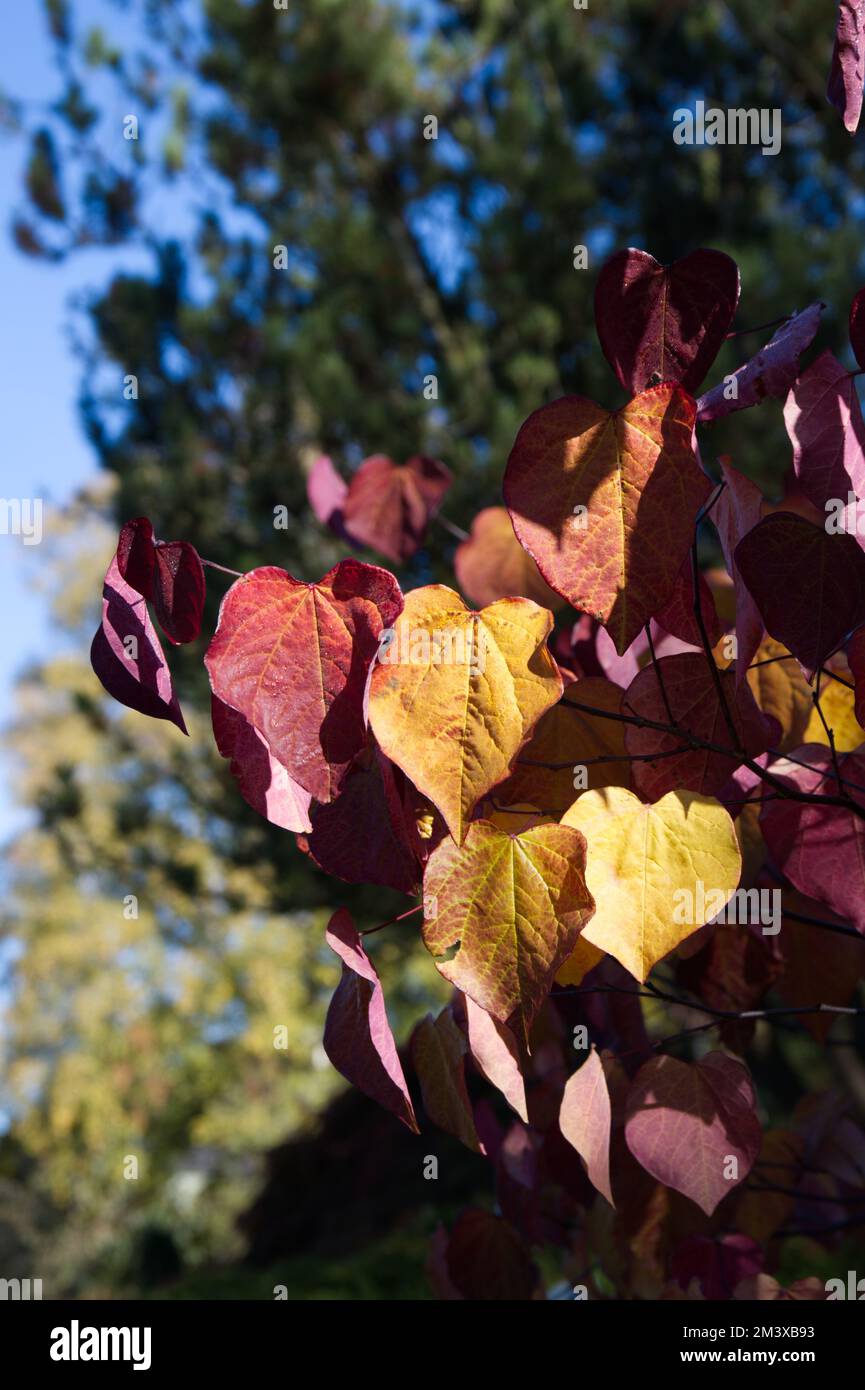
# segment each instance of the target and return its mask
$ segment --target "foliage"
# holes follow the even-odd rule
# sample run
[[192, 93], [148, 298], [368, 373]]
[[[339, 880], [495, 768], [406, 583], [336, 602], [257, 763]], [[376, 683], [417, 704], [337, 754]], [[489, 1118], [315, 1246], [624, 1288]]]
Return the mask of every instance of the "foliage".
[[[440, 1298], [532, 1299], [543, 1287], [534, 1248], [557, 1244], [565, 1278], [578, 1252], [586, 1268], [577, 1296], [774, 1297], [785, 1237], [799, 1227], [829, 1248], [858, 1221], [865, 1136], [852, 1111], [831, 1093], [803, 1098], [792, 1117], [764, 1122], [751, 1068], [765, 1029], [827, 1015], [864, 1016], [850, 1001], [863, 959], [859, 951], [840, 1003], [814, 996], [794, 1005], [773, 1002], [812, 954], [841, 961], [864, 933], [865, 742], [860, 739], [864, 674], [858, 637], [865, 629], [859, 512], [865, 434], [846, 375], [826, 386], [823, 357], [800, 363], [809, 343], [793, 332], [750, 372], [748, 402], [781, 396], [801, 492], [797, 511], [731, 507], [721, 528], [736, 574], [713, 578], [727, 618], [698, 570], [698, 533], [725, 492], [746, 492], [728, 461], [718, 482], [701, 460], [696, 398], [736, 308], [739, 270], [707, 251], [664, 270], [643, 251], [626, 251], [601, 270], [595, 302], [601, 344], [632, 399], [613, 413], [575, 396], [541, 407], [519, 431], [503, 479], [515, 546], [537, 569], [551, 591], [574, 606], [558, 619], [534, 599], [513, 593], [473, 611], [446, 585], [423, 585], [403, 594], [390, 572], [351, 557], [311, 584], [270, 565], [239, 576], [224, 595], [205, 661], [218, 709], [233, 710], [232, 775], [268, 816], [270, 783], [294, 787], [294, 813], [278, 795], [275, 818], [308, 850], [325, 814], [328, 871], [354, 882], [365, 858], [369, 878], [422, 900], [379, 927], [418, 933], [453, 995], [440, 1014], [419, 1021], [408, 1049], [421, 1100], [414, 1100], [388, 1021], [381, 981], [348, 912], [335, 912], [326, 937], [343, 966], [324, 1029], [326, 1053], [343, 1074], [416, 1134], [419, 1114], [491, 1162], [499, 1211], [470, 1208], [434, 1237], [429, 1267]], [[166, 657], [145, 609], [149, 596], [166, 636], [196, 641], [203, 613], [199, 585], [173, 586], [170, 603], [157, 595], [160, 543], [144, 520], [125, 525], [106, 577], [102, 628], [116, 663], [94, 662], [103, 685], [121, 702], [162, 719], [171, 690]], [[341, 499], [348, 518], [356, 488], [385, 553], [403, 556], [422, 541], [416, 507], [393, 504], [391, 464], [357, 471]], [[568, 758], [575, 796], [563, 813], [544, 804], [552, 761], [543, 722], [582, 714]], [[763, 661], [803, 684], [817, 720], [800, 731], [798, 707], [759, 680]], [[660, 1000], [689, 1025], [652, 1038], [639, 1008], [642, 998]], [[503, 534], [475, 533], [475, 575], [494, 583]], [[822, 700], [831, 687], [853, 749], [840, 752]], [[624, 753], [595, 753], [605, 720], [624, 726]], [[820, 430], [803, 434], [801, 407], [817, 374]], [[758, 625], [743, 663], [736, 638], [744, 617]], [[806, 1275], [789, 1296], [826, 1297], [818, 1278]], [[594, 705], [593, 659], [605, 672], [605, 699]], [[630, 657], [637, 670], [625, 686], [609, 678]], [[493, 1090], [480, 1101], [467, 1062]], [[675, 313], [657, 313], [658, 295], [675, 295]], [[735, 401], [741, 376], [727, 375], [723, 391]], [[595, 641], [577, 645], [587, 619]], [[761, 659], [763, 639], [781, 645]]]

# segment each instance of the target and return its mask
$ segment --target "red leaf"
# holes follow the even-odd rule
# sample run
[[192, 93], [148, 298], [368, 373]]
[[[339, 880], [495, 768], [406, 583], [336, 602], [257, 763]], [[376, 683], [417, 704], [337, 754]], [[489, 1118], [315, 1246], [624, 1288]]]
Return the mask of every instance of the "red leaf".
[[559, 1117], [559, 1126], [564, 1137], [577, 1151], [584, 1162], [588, 1176], [594, 1187], [614, 1206], [610, 1180], [610, 1152], [611, 1104], [603, 1063], [596, 1049], [592, 1047], [582, 1066], [569, 1077], [564, 1090]]
[[153, 600], [157, 619], [168, 639], [175, 645], [185, 644], [196, 639], [200, 633], [206, 586], [203, 565], [194, 547], [189, 542], [169, 542], [156, 545]]
[[504, 507], [484, 508], [475, 518], [468, 538], [457, 547], [454, 557], [454, 568], [460, 589], [475, 606], [482, 608], [503, 597], [520, 596], [532, 599], [542, 606], [555, 609], [561, 606], [562, 601], [541, 576], [533, 559], [523, 548], [515, 535], [511, 518]]
[[402, 773], [376, 748], [364, 754], [346, 775], [338, 794], [332, 802], [313, 810], [311, 833], [303, 846], [324, 872], [352, 883], [367, 883], [390, 887], [409, 895], [418, 892], [421, 877], [420, 842], [412, 812], [411, 787]]
[[342, 908], [331, 917], [326, 936], [328, 944], [342, 960], [342, 976], [329, 1006], [324, 1030], [323, 1047], [333, 1066], [353, 1085], [395, 1115], [415, 1134], [419, 1131], [408, 1088], [387, 1017], [382, 988], [376, 972], [364, 951], [361, 938], [348, 912]]
[[583, 397], [568, 396], [535, 411], [521, 427], [509, 458], [504, 479], [504, 493], [518, 539], [536, 562], [546, 581], [576, 607], [604, 622], [621, 655], [651, 616], [671, 597], [681, 565], [690, 549], [697, 510], [708, 498], [711, 486], [696, 461], [693, 446], [695, 403], [678, 386], [664, 385], [642, 393], [617, 412], [609, 413]]
[[450, 1279], [463, 1298], [473, 1301], [525, 1301], [531, 1299], [538, 1281], [538, 1273], [523, 1242], [508, 1221], [485, 1211], [470, 1209], [460, 1215], [448, 1240], [446, 1262]]
[[740, 284], [738, 268], [732, 259], [719, 251], [701, 249], [665, 267], [644, 251], [632, 247], [614, 254], [600, 270], [595, 293], [595, 319], [601, 347], [623, 387], [634, 394], [662, 381], [679, 382], [689, 393], [695, 393], [724, 342], [738, 303]]
[[145, 599], [122, 578], [116, 557], [112, 561], [104, 581], [102, 623], [93, 640], [90, 657], [93, 670], [108, 693], [123, 705], [155, 718], [170, 720], [183, 732], [187, 732], [160, 641], [147, 611]]
[[119, 571], [125, 582], [148, 600], [152, 598], [155, 563], [155, 551], [152, 525], [148, 518], [140, 517], [125, 523], [121, 530], [117, 548], [117, 562]]
[[836, 107], [849, 133], [854, 134], [858, 128], [863, 100], [863, 85], [865, 81], [865, 5], [862, 0], [839, 0], [836, 32], [827, 91], [828, 100]]
[[[865, 821], [851, 809], [783, 799], [765, 802], [760, 817], [761, 829], [775, 864], [796, 889], [824, 903], [844, 921], [849, 921], [865, 935]], [[772, 764], [772, 774], [802, 792], [838, 796], [840, 791], [833, 770], [831, 749], [814, 743], [796, 750], [796, 758], [809, 764], [806, 768], [785, 759]], [[858, 752], [837, 755], [841, 775], [855, 786], [846, 789], [852, 800], [865, 807], [865, 794], [857, 789], [865, 785], [865, 754]]]
[[765, 1261], [764, 1252], [758, 1244], [747, 1236], [739, 1234], [730, 1234], [716, 1237], [694, 1236], [685, 1240], [672, 1257], [670, 1267], [671, 1276], [686, 1290], [695, 1278], [706, 1299], [717, 1300], [730, 1299], [739, 1282], [762, 1272]]
[[430, 1013], [416, 1025], [410, 1044], [411, 1057], [421, 1088], [424, 1108], [430, 1121], [477, 1153], [485, 1152], [477, 1132], [465, 1081], [464, 1060], [467, 1048], [465, 1037], [455, 1022], [450, 1008], [445, 1008], [435, 1020]]
[[712, 1052], [696, 1063], [686, 1063], [665, 1055], [646, 1062], [632, 1084], [628, 1097], [625, 1136], [630, 1153], [659, 1182], [686, 1195], [710, 1217], [722, 1199], [746, 1178], [761, 1148], [761, 1127], [756, 1115], [754, 1091], [746, 1067], [721, 1052]]
[[821, 514], [825, 514], [830, 500], [844, 505], [843, 518], [837, 511], [828, 513], [827, 522], [856, 536], [856, 507], [847, 503], [850, 492], [865, 498], [865, 428], [854, 380], [829, 351], [825, 351], [803, 373], [792, 388], [784, 408], [785, 425], [793, 446], [793, 464], [802, 492]]
[[710, 517], [718, 532], [728, 571], [734, 583], [736, 603], [736, 632], [737, 646], [736, 675], [737, 685], [742, 683], [763, 637], [764, 627], [762, 616], [742, 577], [735, 556], [736, 546], [761, 520], [762, 495], [758, 487], [734, 468], [728, 459], [722, 457], [719, 461], [726, 485], [712, 507]]
[[288, 771], [292, 779], [322, 803], [332, 799], [349, 764], [366, 740], [364, 697], [367, 675], [383, 630], [391, 626], [402, 609], [402, 596], [395, 579], [386, 571], [351, 559], [340, 562], [317, 584], [304, 584], [277, 567], [258, 568], [239, 579], [223, 598], [218, 626], [205, 658], [214, 694], [239, 712], [264, 736], [272, 754]]
[[759, 609], [768, 632], [797, 657], [809, 681], [818, 667], [865, 621], [865, 554], [850, 534], [828, 535], [824, 529], [790, 512], [779, 511], [765, 517], [736, 547], [734, 558], [743, 579]]
[[271, 823], [297, 833], [310, 830], [309, 810], [312, 796], [292, 780], [287, 770], [270, 753], [265, 739], [243, 716], [214, 695], [211, 702], [212, 723], [217, 747], [223, 758], [231, 759], [230, 770], [244, 799]]
[[735, 394], [726, 378], [697, 401], [697, 420], [703, 423], [715, 421], [731, 413], [757, 405], [768, 397], [783, 399], [796, 379], [799, 356], [811, 343], [817, 331], [825, 304], [819, 300], [783, 323], [769, 342], [751, 359], [732, 374], [735, 384]]
[[404, 466], [397, 466], [385, 455], [375, 455], [365, 460], [350, 481], [344, 504], [345, 524], [353, 540], [378, 551], [397, 564], [411, 557], [422, 543], [428, 523], [436, 513], [452, 481], [452, 475], [441, 462], [422, 456], [411, 457]]
[[638, 761], [632, 767], [633, 788], [646, 800], [657, 801], [668, 792], [685, 789], [715, 797], [741, 762], [739, 746], [754, 758], [766, 750], [772, 729], [760, 711], [747, 682], [736, 688], [733, 672], [719, 670], [718, 676], [738, 737], [734, 746], [705, 654], [693, 652], [660, 658], [656, 664], [649, 664], [637, 676], [626, 692], [624, 706], [636, 715], [659, 722], [670, 723], [663, 695], [665, 690], [674, 722], [688, 733], [731, 750], [729, 755], [702, 749], [692, 749], [670, 756], [670, 752], [687, 741], [674, 734], [628, 725], [625, 731], [626, 752], [640, 758], [650, 754], [665, 755], [658, 762]]

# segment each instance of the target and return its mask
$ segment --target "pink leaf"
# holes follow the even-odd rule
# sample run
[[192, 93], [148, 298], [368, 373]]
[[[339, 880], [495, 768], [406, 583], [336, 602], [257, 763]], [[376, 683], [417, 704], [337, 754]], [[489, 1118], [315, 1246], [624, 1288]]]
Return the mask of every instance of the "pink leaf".
[[843, 514], [830, 515], [832, 524], [856, 536], [856, 506], [847, 502], [850, 493], [865, 498], [865, 428], [853, 377], [828, 351], [824, 351], [801, 375], [791, 390], [784, 408], [785, 425], [793, 446], [793, 464], [802, 492], [821, 513], [826, 513], [826, 503], [833, 501], [843, 504]]
[[696, 1063], [686, 1063], [666, 1055], [647, 1061], [637, 1074], [628, 1096], [625, 1140], [632, 1155], [656, 1180], [690, 1198], [710, 1217], [722, 1199], [746, 1178], [759, 1153], [763, 1133], [755, 1112], [755, 1095], [746, 1067], [721, 1052], [712, 1052]]
[[611, 1103], [602, 1061], [596, 1049], [592, 1047], [585, 1062], [568, 1080], [565, 1087], [559, 1117], [559, 1126], [564, 1137], [577, 1151], [585, 1163], [588, 1176], [593, 1185], [610, 1204], [614, 1205], [610, 1180], [610, 1153]]
[[307, 495], [309, 503], [317, 519], [340, 535], [344, 535], [343, 516], [343, 508], [348, 486], [334, 466], [329, 456], [321, 454], [312, 466], [307, 478]]
[[519, 1051], [513, 1034], [506, 1025], [498, 1022], [469, 996], [465, 994], [466, 1023], [469, 1049], [476, 1064], [488, 1081], [500, 1090], [514, 1110], [524, 1121], [528, 1121], [527, 1105], [524, 1079], [521, 1073]]
[[849, 133], [854, 134], [857, 130], [861, 113], [865, 80], [865, 5], [862, 0], [840, 0], [827, 94], [828, 100], [836, 107]]
[[387, 1016], [382, 988], [376, 972], [364, 951], [361, 938], [348, 912], [341, 908], [331, 918], [326, 935], [327, 943], [342, 960], [342, 977], [328, 1009], [323, 1040], [324, 1049], [333, 1066], [352, 1084], [392, 1113], [414, 1133], [419, 1133], [414, 1110]]

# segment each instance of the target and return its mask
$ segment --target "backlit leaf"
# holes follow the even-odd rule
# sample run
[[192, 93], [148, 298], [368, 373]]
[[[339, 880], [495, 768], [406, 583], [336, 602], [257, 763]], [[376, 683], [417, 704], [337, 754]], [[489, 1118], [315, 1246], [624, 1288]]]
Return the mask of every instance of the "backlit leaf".
[[343, 504], [343, 517], [346, 528], [354, 542], [371, 547], [398, 565], [410, 558], [423, 542], [428, 523], [436, 513], [452, 481], [451, 473], [443, 464], [433, 459], [419, 456], [410, 458], [405, 465], [399, 466], [385, 455], [375, 455], [365, 460], [350, 480]]
[[91, 645], [90, 659], [93, 670], [108, 693], [121, 704], [152, 717], [172, 721], [183, 733], [187, 731], [161, 644], [148, 612], [145, 599], [122, 577], [115, 556], [106, 574], [103, 589], [102, 621]]
[[457, 547], [454, 557], [454, 568], [460, 588], [470, 601], [479, 607], [488, 605], [503, 597], [520, 596], [532, 599], [540, 605], [554, 610], [562, 605], [562, 598], [550, 588], [540, 574], [535, 562], [518, 541], [507, 508], [491, 507], [481, 511], [474, 520], [469, 538]]
[[421, 1087], [424, 1109], [431, 1122], [446, 1132], [451, 1134], [475, 1152], [483, 1154], [484, 1148], [478, 1136], [465, 1081], [465, 1058], [467, 1047], [465, 1038], [455, 1022], [450, 1008], [445, 1008], [435, 1020], [429, 1013], [416, 1027], [410, 1042], [411, 1057]]
[[596, 1049], [592, 1047], [582, 1066], [570, 1076], [564, 1090], [559, 1118], [561, 1133], [583, 1158], [589, 1178], [597, 1190], [613, 1205], [613, 1199], [610, 1182], [610, 1152], [611, 1104], [603, 1063]]

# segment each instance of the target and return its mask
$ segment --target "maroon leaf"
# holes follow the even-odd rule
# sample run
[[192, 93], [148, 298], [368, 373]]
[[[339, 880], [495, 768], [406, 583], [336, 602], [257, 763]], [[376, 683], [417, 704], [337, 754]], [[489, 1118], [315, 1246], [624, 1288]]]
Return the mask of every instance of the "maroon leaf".
[[421, 456], [411, 457], [404, 466], [397, 466], [385, 455], [375, 455], [365, 460], [350, 481], [344, 504], [345, 524], [353, 540], [378, 551], [397, 564], [409, 559], [423, 542], [428, 523], [436, 513], [453, 479], [449, 470], [437, 460]]
[[469, 1148], [478, 1153], [485, 1153], [476, 1129], [465, 1081], [464, 1060], [467, 1048], [465, 1037], [455, 1022], [450, 1008], [445, 1008], [435, 1020], [430, 1013], [416, 1026], [410, 1042], [411, 1057], [420, 1083], [425, 1111], [432, 1123], [458, 1139]]
[[[865, 935], [865, 821], [852, 809], [781, 799], [764, 803], [759, 823], [770, 852], [778, 868], [797, 890], [825, 904]], [[801, 792], [838, 797], [841, 790], [834, 775], [831, 750], [822, 745], [810, 744], [796, 750], [797, 763], [780, 759], [772, 765], [772, 774]], [[865, 806], [865, 793], [858, 789], [865, 786], [865, 753], [857, 752], [837, 755], [841, 777], [853, 784], [845, 790], [860, 807]]]
[[117, 549], [117, 562], [119, 571], [125, 582], [148, 600], [152, 598], [155, 563], [155, 551], [152, 525], [148, 518], [140, 517], [126, 523], [121, 529]]
[[625, 730], [626, 752], [640, 759], [659, 754], [659, 761], [636, 761], [632, 767], [633, 788], [647, 800], [656, 801], [670, 791], [685, 789], [711, 796], [717, 795], [741, 761], [740, 748], [753, 758], [766, 750], [774, 731], [760, 711], [747, 682], [736, 687], [733, 671], [718, 671], [718, 679], [737, 734], [736, 743], [732, 741], [718, 692], [704, 653], [688, 652], [662, 658], [644, 668], [633, 681], [625, 695], [625, 707], [638, 716], [669, 724], [668, 705], [676, 725], [700, 739], [730, 749], [729, 755], [700, 748], [686, 748], [682, 753], [671, 753], [688, 741], [678, 735], [630, 725]]
[[865, 620], [865, 554], [852, 536], [844, 534], [828, 535], [824, 529], [793, 513], [780, 511], [767, 516], [738, 543], [733, 558], [761, 614], [767, 631], [797, 657], [808, 680], [816, 670]]
[[[676, 980], [709, 1007], [725, 1011], [749, 1011], [759, 1005], [768, 989], [780, 975], [784, 967], [775, 936], [762, 934], [761, 929], [740, 922], [707, 926], [708, 941], [695, 955], [677, 961]], [[733, 1019], [722, 1021], [720, 1035], [723, 1042], [733, 1050], [742, 1051], [750, 1043], [754, 1030], [754, 1021]]]
[[[694, 610], [693, 591], [693, 574], [690, 553], [683, 562], [672, 594], [665, 604], [655, 615], [655, 621], [664, 631], [693, 646], [701, 646], [702, 638]], [[710, 644], [713, 648], [723, 633], [712, 592], [698, 569], [698, 588], [700, 611]]]
[[223, 600], [217, 630], [204, 657], [214, 693], [261, 731], [272, 753], [296, 781], [318, 800], [326, 803], [334, 797], [346, 768], [366, 742], [364, 696], [369, 667], [377, 652], [382, 631], [391, 626], [402, 609], [402, 596], [394, 577], [385, 570], [351, 559], [340, 562], [317, 584], [304, 584], [277, 567], [263, 567], [246, 574], [231, 587]]
[[333, 1066], [353, 1085], [395, 1115], [414, 1133], [419, 1133], [414, 1110], [387, 1016], [382, 988], [376, 972], [364, 951], [361, 938], [348, 912], [341, 908], [331, 918], [326, 935], [327, 942], [342, 960], [342, 976], [329, 1006], [324, 1030], [323, 1047]]
[[762, 495], [758, 487], [734, 468], [728, 459], [722, 457], [719, 461], [726, 486], [713, 505], [710, 516], [718, 532], [728, 571], [734, 583], [736, 603], [736, 682], [741, 685], [763, 637], [764, 627], [762, 616], [740, 572], [735, 556], [737, 544], [761, 521]]
[[402, 773], [375, 747], [363, 754], [347, 774], [336, 799], [313, 810], [311, 832], [302, 846], [325, 872], [351, 883], [367, 883], [390, 887], [409, 895], [417, 892], [421, 877], [420, 842], [412, 811], [410, 785]]
[[861, 0], [839, 0], [837, 23], [827, 93], [828, 100], [835, 106], [842, 118], [846, 129], [853, 135], [857, 130], [861, 113], [865, 80], [865, 3]]
[[865, 497], [865, 428], [853, 377], [834, 357], [831, 352], [825, 351], [809, 366], [792, 387], [784, 408], [785, 425], [793, 446], [793, 464], [802, 492], [821, 513], [827, 513], [827, 503], [834, 502], [843, 506], [843, 515], [837, 508], [826, 517], [835, 527], [856, 535], [856, 504], [848, 502], [849, 494]]
[[595, 319], [601, 347], [623, 387], [635, 395], [660, 381], [676, 381], [694, 395], [723, 344], [737, 307], [740, 287], [738, 267], [725, 253], [701, 249], [665, 267], [644, 251], [629, 247], [610, 258], [600, 271], [595, 294]]
[[460, 1215], [448, 1240], [446, 1262], [450, 1280], [465, 1299], [473, 1301], [525, 1301], [531, 1299], [538, 1281], [538, 1273], [522, 1240], [510, 1224], [503, 1218], [481, 1210], [470, 1209]]
[[769, 342], [748, 362], [731, 374], [735, 385], [726, 378], [697, 401], [697, 420], [707, 424], [731, 413], [757, 405], [768, 397], [783, 399], [796, 379], [799, 356], [811, 343], [817, 331], [825, 304], [818, 301], [784, 322]]
[[116, 557], [112, 561], [104, 581], [102, 623], [93, 640], [90, 657], [93, 670], [108, 693], [123, 705], [155, 718], [171, 720], [183, 733], [187, 732], [160, 641], [148, 613], [145, 599], [122, 578]]
[[696, 1063], [683, 1062], [665, 1055], [646, 1062], [633, 1082], [628, 1096], [625, 1138], [632, 1156], [658, 1181], [686, 1195], [710, 1216], [723, 1198], [746, 1178], [760, 1150], [762, 1131], [755, 1112], [755, 1096], [747, 1068], [721, 1052], [712, 1052]]
[[849, 319], [849, 337], [858, 364], [861, 369], [865, 370], [865, 287], [856, 294], [851, 304]]
[[717, 1300], [729, 1299], [741, 1281], [761, 1273], [764, 1267], [765, 1256], [760, 1246], [747, 1236], [736, 1233], [714, 1237], [694, 1236], [684, 1241], [672, 1257], [670, 1268], [672, 1276], [685, 1290], [695, 1279], [706, 1299]]
[[196, 639], [200, 633], [206, 586], [203, 565], [195, 548], [188, 542], [158, 543], [155, 549], [155, 567], [153, 593], [154, 608], [160, 625], [168, 638], [176, 646]]
[[288, 772], [270, 753], [265, 739], [243, 716], [213, 695], [211, 703], [212, 723], [217, 747], [222, 757], [230, 759], [230, 770], [244, 799], [271, 823], [296, 833], [311, 830], [309, 812], [312, 796], [291, 779]]
[[854, 710], [857, 721], [865, 729], [865, 626], [853, 634], [846, 646], [846, 655], [855, 684], [854, 703]]

